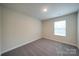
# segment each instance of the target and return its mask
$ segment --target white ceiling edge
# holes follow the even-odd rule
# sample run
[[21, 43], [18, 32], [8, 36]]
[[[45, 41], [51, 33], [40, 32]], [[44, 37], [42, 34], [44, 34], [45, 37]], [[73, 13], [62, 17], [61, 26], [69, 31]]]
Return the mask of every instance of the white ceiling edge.
[[41, 21], [50, 20], [58, 18], [65, 16], [76, 13], [78, 13], [79, 10], [74, 12], [68, 13], [60, 16], [49, 18], [45, 19], [41, 19], [43, 20]]
[[[28, 3], [22, 4], [24, 3], [20, 4], [15, 3], [17, 4], [7, 4], [3, 3], [5, 4], [0, 4], [5, 7], [16, 11], [27, 15], [32, 17], [36, 19], [43, 20], [54, 18], [58, 17], [72, 13], [77, 12], [79, 9], [79, 4], [73, 3], [68, 4], [64, 3], [55, 3], [57, 4], [51, 3], [47, 3], [49, 4], [43, 3], [38, 4], [40, 3], [33, 4], [35, 3], [26, 4]], [[47, 8], [49, 10], [47, 12], [43, 12], [43, 10], [42, 12], [43, 8]]]

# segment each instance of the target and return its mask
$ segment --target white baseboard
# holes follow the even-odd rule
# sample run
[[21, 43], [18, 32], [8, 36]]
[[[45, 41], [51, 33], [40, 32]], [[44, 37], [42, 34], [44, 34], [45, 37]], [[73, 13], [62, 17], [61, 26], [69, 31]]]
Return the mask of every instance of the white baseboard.
[[48, 39], [59, 42], [71, 45], [77, 47], [77, 45], [76, 44], [66, 43], [68, 42], [63, 42], [56, 40], [50, 39], [52, 38], [45, 37], [44, 38]]
[[7, 52], [17, 48], [27, 44], [35, 41], [39, 39], [42, 39], [40, 38], [36, 39], [34, 39], [25, 43], [23, 43], [11, 48], [1, 52], [1, 54], [3, 54]]
[[[1, 54], [5, 53], [12, 50], [22, 46], [32, 42], [37, 40], [39, 39], [35, 39], [30, 41], [29, 41], [25, 43], [23, 43], [14, 47], [11, 48], [1, 52]], [[62, 43], [63, 43], [75, 46], [76, 48], [77, 46], [76, 45], [70, 44], [66, 42], [61, 42]], [[46, 37], [42, 37], [44, 38], [52, 40], [54, 39], [51, 39]], [[56, 41], [58, 40], [54, 40], [55, 41]], [[40, 39], [42, 38], [38, 38]], [[59, 42], [61, 41], [59, 41], [57, 42]], [[78, 48], [79, 48], [79, 47], [78, 47]]]

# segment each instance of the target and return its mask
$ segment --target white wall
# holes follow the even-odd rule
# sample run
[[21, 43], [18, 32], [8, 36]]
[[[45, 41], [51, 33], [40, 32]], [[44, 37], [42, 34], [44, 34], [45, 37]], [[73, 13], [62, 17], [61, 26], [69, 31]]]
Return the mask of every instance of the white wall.
[[[77, 46], [77, 13], [73, 13], [73, 14], [63, 16], [51, 19], [45, 20], [43, 22], [43, 33], [42, 34], [44, 38], [46, 38], [57, 41], [69, 44], [76, 46]], [[67, 36], [66, 37], [60, 36], [55, 36], [54, 33], [54, 21], [59, 21], [60, 20], [66, 20], [67, 24], [66, 26], [67, 26], [66, 32], [67, 30]]]
[[77, 39], [78, 43], [77, 41], [78, 45], [78, 49], [79, 47], [79, 10], [78, 12], [78, 16], [77, 27], [78, 25], [77, 29], [78, 33], [77, 31]]
[[3, 53], [10, 50], [23, 45], [33, 41], [37, 40], [41, 38], [41, 21], [37, 19], [35, 19], [26, 15], [22, 14], [23, 13], [18, 13], [14, 11], [10, 10], [6, 8], [3, 8], [3, 33], [2, 48], [2, 53]]
[[0, 7], [0, 56], [1, 54], [1, 42], [2, 36], [1, 35], [2, 29], [1, 25], [2, 27], [2, 21], [1, 23], [2, 17], [1, 19], [2, 14], [1, 16], [2, 12], [1, 14], [2, 10], [1, 5]]

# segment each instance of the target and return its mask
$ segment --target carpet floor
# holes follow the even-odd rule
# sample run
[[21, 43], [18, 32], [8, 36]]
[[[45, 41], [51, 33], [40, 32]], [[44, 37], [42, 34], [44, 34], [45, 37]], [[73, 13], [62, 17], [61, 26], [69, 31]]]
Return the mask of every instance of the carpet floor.
[[25, 45], [21, 47], [15, 49], [11, 51], [7, 52], [1, 55], [4, 56], [78, 56], [79, 55], [79, 51], [76, 47], [66, 44], [61, 43], [51, 40], [42, 38], [42, 39], [37, 40], [31, 43]]

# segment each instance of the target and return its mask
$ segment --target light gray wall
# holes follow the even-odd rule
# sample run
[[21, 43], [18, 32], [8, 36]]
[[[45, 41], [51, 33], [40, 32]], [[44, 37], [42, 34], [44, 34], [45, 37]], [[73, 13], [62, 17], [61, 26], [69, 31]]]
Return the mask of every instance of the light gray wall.
[[[77, 13], [73, 13], [73, 14], [63, 16], [52, 19], [48, 20], [50, 19], [46, 20], [44, 20], [43, 23], [43, 28], [42, 26], [43, 30], [43, 33], [42, 34], [44, 38], [46, 38], [57, 41], [69, 44], [76, 46], [77, 46]], [[60, 36], [58, 36], [54, 35], [54, 21], [59, 21], [60, 20], [66, 20], [67, 26], [66, 24], [67, 29], [66, 30], [67, 32], [67, 36], [66, 37]]]
[[2, 21], [1, 23], [2, 17], [1, 19], [2, 14], [1, 16], [2, 12], [1, 14], [2, 9], [0, 5], [0, 56], [1, 54], [1, 41], [2, 37], [1, 34], [2, 30], [1, 32], [2, 28], [2, 23], [1, 25]]
[[16, 12], [12, 10], [6, 9], [8, 8], [3, 8], [3, 33], [2, 48], [2, 53], [3, 53], [10, 50], [23, 45], [33, 41], [37, 40], [41, 38], [41, 21], [37, 19], [35, 19], [24, 14]]
[[0, 8], [0, 56], [1, 54], [1, 6]]
[[77, 31], [77, 39], [78, 43], [77, 41], [78, 45], [78, 49], [79, 47], [79, 10], [78, 12], [78, 16], [77, 27], [78, 25], [77, 29], [78, 33]]

